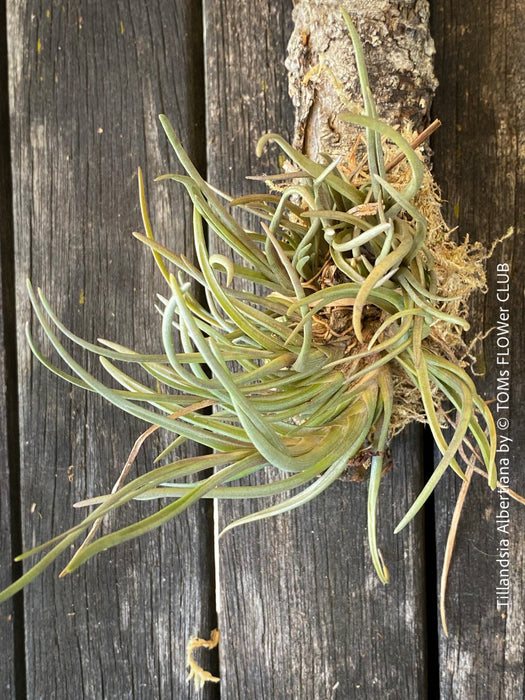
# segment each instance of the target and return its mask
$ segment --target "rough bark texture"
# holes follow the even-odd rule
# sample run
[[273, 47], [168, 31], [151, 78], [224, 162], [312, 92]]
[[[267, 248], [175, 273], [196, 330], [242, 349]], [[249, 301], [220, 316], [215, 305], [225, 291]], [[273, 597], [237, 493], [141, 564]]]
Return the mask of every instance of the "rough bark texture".
[[[288, 58], [286, 63], [289, 73], [290, 93], [295, 109], [294, 145], [315, 159], [320, 151], [333, 155], [350, 153], [356, 137], [356, 128], [338, 120], [340, 112], [361, 106], [359, 83], [352, 44], [339, 9], [343, 6], [352, 18], [362, 39], [369, 69], [370, 84], [378, 109], [378, 115], [393, 125], [410, 121], [417, 131], [427, 119], [433, 94], [437, 84], [432, 65], [434, 44], [429, 32], [429, 8], [427, 0], [344, 0], [299, 0], [293, 12], [295, 27], [288, 46]], [[320, 62], [324, 63], [325, 69], [317, 71]]]

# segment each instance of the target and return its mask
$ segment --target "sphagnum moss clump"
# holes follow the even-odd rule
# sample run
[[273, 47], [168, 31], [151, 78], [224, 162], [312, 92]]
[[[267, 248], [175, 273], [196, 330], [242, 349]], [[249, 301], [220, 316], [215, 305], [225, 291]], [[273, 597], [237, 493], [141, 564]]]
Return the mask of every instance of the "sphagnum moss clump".
[[[165, 116], [160, 120], [186, 174], [162, 176], [183, 185], [192, 201], [196, 263], [167, 249], [153, 237], [146, 207], [142, 177], [139, 171], [140, 200], [146, 235], [135, 234], [152, 252], [169, 290], [160, 307], [164, 353], [147, 355], [106, 340], [97, 346], [74, 336], [57, 318], [41, 290], [29, 292], [37, 319], [69, 371], [58, 368], [42, 354], [27, 334], [33, 353], [51, 370], [77, 387], [95, 391], [123, 410], [152, 424], [142, 439], [160, 426], [174, 436], [163, 457], [187, 440], [194, 440], [211, 453], [170, 462], [126, 483], [123, 477], [111, 494], [86, 501], [96, 508], [79, 524], [22, 557], [50, 549], [40, 561], [0, 595], [3, 600], [25, 586], [89, 528], [91, 532], [64, 569], [67, 574], [100, 551], [159, 527], [202, 497], [255, 499], [283, 495], [281, 500], [235, 522], [226, 528], [283, 513], [314, 499], [343, 474], [350, 462], [368, 465], [368, 536], [373, 563], [381, 581], [388, 582], [388, 571], [376, 542], [377, 503], [385, 452], [391, 435], [415, 417], [428, 423], [443, 457], [395, 531], [399, 532], [415, 517], [448, 467], [465, 477], [456, 457], [468, 438], [483, 463], [490, 487], [496, 487], [495, 453], [496, 439], [492, 415], [458, 358], [462, 331], [469, 327], [462, 306], [464, 294], [484, 284], [479, 250], [455, 245], [443, 232], [432, 178], [418, 154], [400, 132], [376, 118], [359, 39], [346, 17], [354, 43], [364, 99], [364, 114], [344, 113], [339, 117], [365, 129], [368, 164], [352, 175], [342, 159], [313, 162], [277, 135], [265, 135], [258, 144], [258, 153], [273, 140], [294, 166], [282, 185], [265, 195], [251, 195], [231, 200], [204, 181], [188, 157]], [[168, 499], [152, 516], [95, 539], [95, 528], [103, 516], [134, 499]], [[79, 365], [61, 343], [59, 333], [99, 356], [104, 369], [122, 388], [109, 388]], [[260, 231], [245, 230], [231, 214], [236, 206], [248, 210], [260, 218]], [[470, 275], [460, 297], [445, 282], [451, 266]], [[451, 440], [443, 433], [444, 400], [456, 409], [457, 420]], [[271, 466], [280, 476], [260, 485], [245, 484], [245, 477]], [[230, 248], [231, 255], [209, 253], [204, 227]], [[138, 364], [152, 380], [142, 385], [120, 368], [127, 363]], [[386, 166], [385, 152], [401, 152], [405, 161], [393, 170]], [[241, 288], [257, 286], [259, 295]], [[176, 349], [175, 332], [183, 350]], [[189, 484], [183, 479], [201, 475]]]

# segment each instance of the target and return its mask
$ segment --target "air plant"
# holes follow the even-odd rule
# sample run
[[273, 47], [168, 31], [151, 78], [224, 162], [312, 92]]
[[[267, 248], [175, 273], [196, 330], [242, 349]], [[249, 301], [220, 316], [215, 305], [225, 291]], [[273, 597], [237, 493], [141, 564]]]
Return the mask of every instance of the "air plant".
[[[368, 536], [372, 561], [381, 582], [390, 578], [377, 543], [378, 497], [389, 439], [414, 416], [428, 423], [442, 457], [428, 481], [394, 531], [399, 532], [416, 516], [449, 466], [464, 480], [457, 456], [468, 439], [479, 456], [491, 489], [497, 485], [495, 462], [496, 438], [492, 414], [455, 353], [467, 324], [460, 294], [443, 295], [444, 250], [466, 263], [474, 249], [455, 245], [444, 233], [437, 237], [418, 203], [429, 197], [436, 203], [431, 176], [420, 154], [398, 130], [377, 119], [358, 34], [345, 14], [354, 45], [364, 101], [364, 113], [343, 112], [339, 118], [365, 129], [366, 160], [352, 172], [348, 160], [325, 158], [323, 162], [313, 162], [275, 133], [264, 136], [257, 145], [258, 155], [269, 142], [277, 144], [289, 161], [286, 173], [270, 182], [270, 192], [231, 199], [206, 182], [188, 157], [165, 115], [159, 120], [186, 174], [161, 176], [185, 187], [193, 205], [193, 228], [196, 262], [173, 252], [155, 239], [149, 220], [142, 176], [139, 170], [140, 203], [146, 235], [133, 234], [152, 251], [167, 288], [159, 306], [164, 354], [144, 354], [105, 339], [96, 345], [73, 335], [56, 316], [42, 291], [28, 286], [31, 302], [40, 325], [69, 370], [59, 368], [39, 350], [28, 331], [28, 341], [36, 357], [55, 374], [78, 387], [98, 393], [114, 405], [152, 425], [136, 445], [159, 427], [171, 434], [172, 441], [159, 460], [190, 439], [207, 449], [209, 454], [170, 461], [124, 484], [124, 475], [112, 493], [82, 502], [97, 507], [77, 525], [19, 558], [49, 549], [42, 559], [0, 595], [2, 601], [26, 585], [88, 529], [92, 530], [62, 572], [68, 574], [99, 552], [146, 533], [172, 519], [201, 498], [279, 499], [228, 525], [226, 529], [290, 511], [318, 496], [353, 463], [368, 469]], [[95, 530], [103, 517], [135, 499], [158, 499], [160, 508], [152, 515], [95, 539]], [[64, 347], [60, 335], [98, 356], [105, 371], [121, 388], [111, 388], [86, 371]], [[232, 215], [238, 207], [260, 219], [259, 231], [248, 230]], [[445, 434], [445, 405], [456, 409], [457, 420], [450, 440]], [[130, 364], [140, 366], [151, 381], [142, 384], [122, 368]], [[210, 252], [206, 233], [219, 238], [228, 254]], [[247, 479], [256, 471], [269, 477], [255, 486]], [[402, 158], [394, 168], [387, 157], [394, 152]]]

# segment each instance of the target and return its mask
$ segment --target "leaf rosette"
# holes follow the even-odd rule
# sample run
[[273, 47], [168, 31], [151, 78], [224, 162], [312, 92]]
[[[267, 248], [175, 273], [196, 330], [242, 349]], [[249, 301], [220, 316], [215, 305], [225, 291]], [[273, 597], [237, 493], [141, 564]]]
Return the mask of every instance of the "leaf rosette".
[[[492, 489], [497, 483], [495, 464], [496, 437], [492, 415], [460, 362], [441, 350], [445, 328], [457, 339], [468, 326], [464, 314], [452, 314], [459, 297], [441, 294], [443, 264], [429, 235], [429, 221], [416, 203], [430, 176], [421, 156], [400, 132], [377, 118], [358, 36], [348, 19], [347, 23], [355, 46], [365, 108], [363, 114], [343, 113], [339, 117], [365, 129], [366, 158], [353, 170], [342, 158], [313, 162], [276, 134], [265, 135], [258, 144], [258, 154], [272, 140], [288, 158], [287, 173], [269, 180], [270, 192], [232, 199], [205, 182], [189, 158], [166, 117], [159, 118], [185, 173], [161, 176], [184, 186], [193, 204], [194, 261], [167, 248], [153, 237], [140, 170], [139, 191], [145, 234], [135, 234], [152, 252], [169, 290], [159, 303], [164, 353], [147, 355], [106, 340], [94, 345], [74, 335], [58, 319], [41, 290], [28, 289], [37, 319], [67, 369], [62, 369], [42, 353], [28, 333], [28, 341], [37, 358], [52, 371], [75, 386], [100, 394], [110, 403], [150, 424], [171, 434], [171, 443], [157, 459], [166, 459], [182, 442], [195, 441], [210, 453], [167, 462], [124, 484], [123, 477], [111, 494], [89, 499], [81, 504], [96, 506], [79, 524], [21, 557], [49, 549], [40, 561], [1, 594], [3, 600], [27, 584], [88, 529], [90, 533], [63, 571], [68, 573], [99, 552], [157, 528], [202, 498], [273, 499], [270, 503], [226, 528], [287, 512], [315, 498], [344, 473], [352, 462], [368, 468], [368, 536], [373, 563], [382, 582], [388, 582], [388, 571], [377, 544], [378, 497], [389, 439], [414, 415], [407, 408], [407, 395], [417, 404], [420, 419], [428, 422], [442, 457], [423, 489], [394, 531], [399, 532], [417, 514], [448, 467], [464, 478], [457, 456], [467, 439], [480, 457]], [[95, 538], [95, 529], [104, 516], [135, 499], [158, 500], [159, 510], [132, 524]], [[118, 390], [94, 377], [65, 348], [61, 335], [97, 356]], [[448, 440], [443, 425], [444, 401], [455, 408], [458, 419]], [[248, 210], [261, 223], [257, 232], [241, 225], [234, 215], [236, 209]], [[142, 383], [122, 367], [139, 365], [151, 381]], [[384, 152], [402, 153], [403, 165], [390, 169]], [[218, 237], [229, 254], [210, 253], [209, 240]], [[254, 485], [248, 478], [256, 471], [269, 477]]]

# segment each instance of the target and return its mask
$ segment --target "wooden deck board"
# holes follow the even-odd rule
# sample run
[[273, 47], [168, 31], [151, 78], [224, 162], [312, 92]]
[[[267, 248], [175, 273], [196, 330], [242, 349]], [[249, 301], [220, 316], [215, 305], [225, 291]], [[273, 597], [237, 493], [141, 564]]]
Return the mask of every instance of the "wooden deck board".
[[[158, 123], [157, 112], [168, 114], [188, 151], [212, 183], [237, 195], [253, 187], [244, 176], [273, 170], [279, 153], [270, 148], [259, 162], [255, 155], [256, 138], [272, 129], [290, 138], [293, 121], [283, 61], [292, 23], [289, 0], [254, 1], [206, 0], [202, 19], [199, 3], [160, 1], [134, 4], [72, 2], [45, 6], [33, 1], [7, 4], [9, 56], [10, 126], [0, 111], [0, 210], [10, 210], [8, 134], [11, 146], [18, 338], [18, 379], [12, 376], [13, 358], [0, 355], [0, 387], [7, 367], [20, 392], [21, 503], [24, 547], [37, 544], [76, 521], [75, 500], [110, 489], [143, 425], [51, 375], [31, 358], [22, 331], [31, 316], [24, 284], [27, 276], [42, 287], [61, 319], [83, 338], [105, 336], [141, 348], [161, 347], [151, 325], [155, 292], [166, 291], [149, 255], [129, 234], [140, 227], [136, 167], [143, 166], [157, 238], [190, 255], [191, 207], [181, 187], [151, 182], [158, 173], [179, 168]], [[422, 462], [429, 449], [415, 426], [394, 443], [393, 470], [386, 475], [381, 492], [380, 545], [390, 568], [392, 583], [384, 588], [374, 574], [366, 541], [366, 484], [337, 482], [318, 500], [287, 515], [234, 530], [220, 542], [221, 687], [208, 686], [200, 698], [423, 698], [462, 699], [522, 698], [524, 690], [524, 508], [512, 503], [509, 517], [510, 607], [497, 610], [498, 564], [500, 493], [491, 494], [480, 476], [475, 476], [462, 517], [448, 586], [448, 640], [427, 607], [425, 575], [441, 570], [444, 544], [460, 483], [451, 473], [435, 491], [437, 562], [426, 543], [422, 516], [397, 537], [389, 534], [422, 486]], [[211, 508], [199, 505], [161, 531], [103, 554], [75, 575], [58, 581], [61, 562], [25, 591], [25, 653], [13, 638], [12, 606], [2, 606], [0, 619], [1, 697], [15, 697], [14, 675], [24, 671], [28, 697], [137, 698], [200, 697], [185, 683], [184, 650], [190, 634], [206, 635], [215, 624]], [[473, 332], [485, 331], [498, 323], [497, 265], [508, 262], [511, 269], [511, 380], [510, 429], [500, 433], [512, 439], [511, 483], [525, 494], [525, 480], [520, 465], [525, 439], [520, 413], [523, 402], [523, 242], [517, 227], [523, 192], [523, 73], [519, 29], [525, 21], [523, 3], [434, 1], [431, 6], [440, 87], [433, 110], [444, 124], [433, 141], [436, 177], [443, 189], [449, 222], [488, 245], [515, 225], [515, 236], [498, 247], [488, 265], [488, 295], [473, 300]], [[0, 400], [0, 551], [3, 563], [11, 558], [11, 507], [19, 494], [9, 494], [6, 404]], [[497, 334], [483, 343], [484, 378], [475, 380], [487, 400], [497, 394]], [[225, 504], [219, 510], [221, 526], [248, 511], [242, 504]], [[137, 471], [144, 471], [161, 443], [161, 437], [138, 458]], [[76, 354], [98, 376], [103, 376], [96, 362]], [[12, 274], [3, 251], [1, 275]], [[2, 251], [9, 247], [9, 233], [4, 225]], [[0, 566], [0, 577], [10, 576], [9, 567]]]
[[[13, 544], [16, 539], [16, 520], [17, 496], [13, 493], [18, 469], [17, 458], [17, 406], [16, 351], [13, 327], [15, 316], [13, 308], [14, 300], [13, 243], [12, 229], [9, 112], [7, 99], [2, 99], [0, 106], [0, 211], [2, 215], [2, 229], [0, 233], [0, 485], [0, 550], [3, 560], [0, 566], [0, 588], [7, 586], [13, 579], [15, 567], [11, 563]], [[11, 599], [0, 610], [0, 695], [8, 700], [16, 697], [16, 629], [23, 630], [23, 623], [20, 605]], [[5, 7], [3, 3], [0, 7], [0, 95], [7, 96], [8, 86], [7, 49]], [[22, 690], [23, 684], [18, 689]]]
[[[10, 45], [11, 122], [19, 339], [19, 376], [21, 397], [22, 497], [23, 537], [25, 548], [48, 539], [79, 519], [71, 506], [76, 500], [111, 489], [135, 440], [146, 426], [52, 375], [30, 356], [23, 334], [24, 324], [31, 318], [24, 278], [42, 287], [59, 317], [75, 332], [91, 341], [104, 336], [141, 349], [161, 350], [154, 293], [165, 290], [150, 253], [130, 235], [141, 226], [137, 192], [137, 166], [143, 166], [159, 237], [183, 250], [190, 208], [179, 188], [152, 184], [153, 177], [176, 165], [156, 116], [162, 110], [171, 116], [193, 157], [202, 164], [203, 83], [201, 11], [190, 1], [129, 4], [72, 2], [65, 4], [9, 3], [8, 30]], [[161, 531], [107, 553], [68, 578], [57, 580], [63, 559], [25, 591], [26, 666], [28, 698], [149, 698], [183, 697], [188, 690], [184, 660], [186, 642], [191, 634], [206, 634], [214, 623], [213, 577], [209, 505], [200, 505]], [[150, 464], [161, 443], [157, 438], [136, 460], [139, 473]], [[103, 376], [98, 363], [78, 350], [75, 355], [98, 376]], [[213, 686], [201, 696], [214, 697]], [[43, 334], [32, 324], [39, 342]]]
[[[522, 30], [525, 20], [524, 3], [484, 2], [469, 4], [454, 1], [432, 3], [434, 36], [437, 50], [436, 70], [441, 83], [433, 110], [444, 124], [433, 140], [436, 178], [443, 188], [448, 221], [459, 228], [459, 237], [467, 235], [489, 247], [512, 226], [516, 234], [496, 248], [487, 265], [487, 296], [477, 295], [472, 301], [472, 334], [485, 332], [498, 324], [500, 308], [509, 308], [510, 340], [510, 365], [497, 363], [506, 361], [505, 339], [498, 349], [498, 330], [474, 347], [485, 375], [475, 380], [485, 399], [497, 399], [499, 370], [510, 370], [510, 400], [491, 403], [495, 418], [509, 418], [511, 428], [498, 430], [500, 438], [498, 461], [507, 454], [501, 451], [504, 438], [511, 437], [509, 474], [512, 489], [525, 494], [525, 476], [522, 468], [525, 437], [523, 422], [523, 356], [525, 341], [523, 333], [523, 215], [518, 212], [525, 202], [523, 178], [523, 140], [525, 73], [522, 57]], [[523, 624], [525, 597], [524, 537], [525, 509], [514, 501], [509, 504], [508, 534], [497, 527], [505, 524], [505, 507], [498, 492], [491, 493], [483, 477], [474, 475], [461, 518], [448, 587], [447, 611], [450, 635], [447, 640], [440, 627], [441, 697], [483, 700], [524, 697], [525, 628]], [[446, 537], [459, 487], [458, 479], [450, 473], [436, 491], [436, 514], [438, 565], [440, 571]], [[508, 570], [500, 562], [499, 548], [509, 557], [509, 607], [498, 607], [499, 570]], [[505, 277], [498, 278], [498, 265], [510, 266], [509, 301], [497, 299], [498, 290], [505, 299]]]
[[[219, 616], [221, 631], [221, 697], [315, 698], [390, 697], [423, 697], [425, 680], [425, 645], [423, 536], [421, 519], [398, 539], [387, 534], [399, 520], [420, 486], [422, 447], [419, 429], [408, 431], [394, 449], [395, 466], [381, 490], [382, 514], [380, 544], [391, 570], [393, 582], [385, 588], [376, 577], [368, 552], [366, 528], [366, 484], [338, 483], [309, 505], [277, 518], [245, 526], [226, 535], [220, 545], [221, 610]], [[244, 175], [275, 171], [279, 151], [271, 148], [261, 164], [254, 157], [256, 139], [265, 132], [275, 130], [289, 137], [293, 122], [287, 91], [287, 76], [283, 64], [289, 32], [291, 8], [289, 2], [258, 2], [246, 4], [223, 0], [208, 3], [206, 58], [208, 98], [208, 177], [213, 184], [236, 195], [249, 191]], [[245, 505], [227, 503], [220, 506], [220, 527], [249, 511]]]
[[[0, 585], [2, 589], [11, 583], [14, 575], [13, 567], [9, 564], [12, 548], [12, 515], [11, 488], [9, 468], [9, 454], [7, 437], [9, 432], [7, 409], [8, 402], [6, 360], [6, 355], [3, 346], [0, 350], [0, 482], [3, 486], [0, 490], [0, 551], [7, 560], [0, 568]], [[0, 673], [0, 694], [7, 700], [15, 697], [15, 602], [11, 599], [0, 609], [0, 657], [2, 661], [2, 667]], [[4, 327], [2, 310], [2, 276], [0, 270], [0, 339], [4, 339]]]

